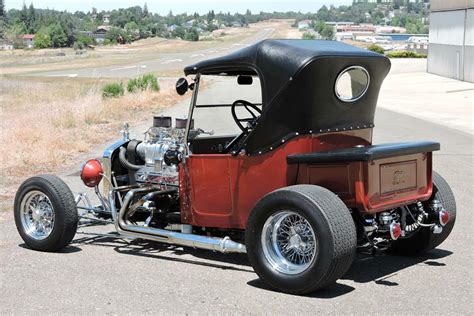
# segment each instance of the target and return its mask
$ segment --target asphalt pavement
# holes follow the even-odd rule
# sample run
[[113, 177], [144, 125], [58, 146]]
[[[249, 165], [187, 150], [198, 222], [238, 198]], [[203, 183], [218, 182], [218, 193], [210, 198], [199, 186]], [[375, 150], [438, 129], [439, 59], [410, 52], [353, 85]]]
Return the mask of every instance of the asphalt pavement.
[[[170, 246], [141, 240], [130, 241], [96, 234], [113, 232], [113, 226], [81, 228], [72, 244], [61, 253], [41, 253], [26, 248], [15, 229], [11, 214], [0, 214], [0, 314], [106, 314], [140, 314], [149, 313], [184, 314], [197, 313], [230, 314], [314, 314], [318, 313], [355, 314], [472, 314], [473, 262], [473, 235], [471, 231], [473, 196], [473, 164], [474, 140], [472, 135], [446, 126], [379, 108], [376, 115], [374, 143], [395, 142], [415, 140], [435, 140], [441, 142], [442, 150], [434, 154], [434, 169], [446, 178], [455, 193], [458, 209], [456, 224], [451, 236], [437, 249], [423, 256], [410, 258], [384, 255], [374, 257], [359, 255], [349, 272], [331, 288], [305, 296], [295, 296], [269, 290], [258, 278], [250, 266], [245, 255], [227, 255], [200, 250]], [[81, 186], [75, 169], [61, 174], [75, 191]], [[188, 102], [183, 102], [165, 112], [174, 116], [185, 115]], [[145, 131], [148, 122], [133, 129], [134, 134]], [[219, 85], [203, 90], [209, 93]]]

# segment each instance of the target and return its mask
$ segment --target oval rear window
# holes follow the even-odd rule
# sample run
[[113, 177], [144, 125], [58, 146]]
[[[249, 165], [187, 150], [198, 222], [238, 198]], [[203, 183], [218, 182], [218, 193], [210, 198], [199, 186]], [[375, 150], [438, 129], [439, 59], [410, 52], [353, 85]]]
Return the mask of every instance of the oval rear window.
[[351, 66], [342, 71], [339, 75], [336, 80], [335, 87], [335, 94], [341, 101], [346, 102], [353, 102], [361, 98], [366, 92], [369, 86], [370, 80], [369, 74], [365, 68], [358, 66]]

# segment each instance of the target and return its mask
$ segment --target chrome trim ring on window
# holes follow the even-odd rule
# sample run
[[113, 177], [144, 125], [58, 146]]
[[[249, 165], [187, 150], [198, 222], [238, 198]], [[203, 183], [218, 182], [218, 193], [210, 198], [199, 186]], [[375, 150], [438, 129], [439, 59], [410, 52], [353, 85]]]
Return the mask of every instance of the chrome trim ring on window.
[[[350, 102], [354, 102], [358, 100], [364, 96], [368, 89], [370, 85], [370, 76], [368, 72], [364, 67], [358, 66], [351, 66], [344, 69], [344, 70], [340, 72], [335, 82], [334, 89], [335, 93], [337, 97], [340, 101], [349, 103]], [[339, 90], [338, 92], [338, 85], [340, 78], [345, 74], [352, 70], [362, 70], [362, 72], [366, 75], [367, 81], [364, 88], [357, 96], [348, 97], [342, 96]]]

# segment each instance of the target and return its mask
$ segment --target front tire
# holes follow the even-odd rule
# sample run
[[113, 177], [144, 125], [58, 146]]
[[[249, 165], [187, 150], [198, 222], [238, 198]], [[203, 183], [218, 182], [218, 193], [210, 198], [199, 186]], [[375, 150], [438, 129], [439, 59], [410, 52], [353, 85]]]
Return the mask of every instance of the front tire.
[[433, 193], [430, 201], [437, 200], [441, 203], [449, 215], [449, 221], [443, 228], [442, 232], [439, 234], [434, 234], [431, 229], [427, 227], [423, 227], [413, 236], [395, 241], [391, 248], [391, 251], [396, 254], [412, 256], [413, 255], [418, 255], [433, 249], [440, 245], [450, 234], [454, 226], [456, 217], [456, 204], [454, 195], [449, 185], [444, 178], [437, 173], [433, 171]]
[[305, 294], [327, 286], [343, 276], [350, 267], [355, 257], [356, 241], [356, 229], [351, 215], [345, 204], [332, 192], [322, 187], [311, 185], [296, 185], [277, 190], [267, 195], [259, 201], [250, 214], [246, 231], [246, 244], [249, 260], [255, 271], [261, 279], [272, 287], [285, 292], [295, 294]]
[[51, 175], [40, 175], [28, 179], [21, 185], [15, 197], [14, 208], [14, 216], [17, 229], [20, 235], [28, 247], [36, 250], [52, 252], [61, 250], [71, 242], [75, 235], [78, 223], [78, 215], [74, 197], [68, 186], [58, 177]]

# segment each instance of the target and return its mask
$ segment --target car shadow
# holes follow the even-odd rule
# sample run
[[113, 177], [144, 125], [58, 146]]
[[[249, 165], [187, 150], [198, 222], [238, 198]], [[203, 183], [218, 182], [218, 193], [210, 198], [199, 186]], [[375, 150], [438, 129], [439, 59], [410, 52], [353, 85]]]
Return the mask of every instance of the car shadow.
[[[351, 286], [337, 282], [337, 283], [331, 285], [321, 290], [316, 291], [302, 296], [308, 297], [318, 298], [325, 299], [333, 298], [347, 294], [355, 290], [355, 288]], [[280, 293], [287, 295], [293, 295], [286, 293], [280, 291], [280, 290], [273, 288], [265, 283], [260, 279], [255, 279], [247, 282], [248, 285], [259, 289], [273, 292]], [[303, 295], [295, 295], [296, 296], [301, 296]]]
[[[88, 245], [108, 247], [121, 254], [178, 262], [226, 270], [254, 273], [245, 254], [226, 254], [205, 250], [169, 245], [157, 242], [140, 239], [126, 240], [117, 235], [112, 234], [102, 235], [82, 233], [71, 244], [72, 249]], [[399, 284], [389, 279], [405, 269], [420, 264], [428, 266], [438, 267], [447, 265], [437, 260], [453, 255], [451, 251], [440, 249], [435, 249], [423, 255], [410, 257], [398, 256], [387, 254], [368, 255], [358, 254], [351, 268], [341, 279], [361, 283], [373, 282], [378, 285], [385, 286], [398, 286]], [[356, 289], [352, 286], [338, 282], [328, 287], [305, 296], [325, 299], [341, 296], [351, 292]], [[270, 287], [261, 280], [257, 278], [248, 282], [248, 285], [262, 290], [280, 292]]]
[[445, 264], [436, 260], [452, 255], [452, 252], [441, 249], [435, 249], [420, 256], [398, 256], [387, 254], [381, 254], [374, 256], [358, 254], [357, 257], [349, 271], [344, 275], [342, 279], [350, 280], [359, 283], [375, 282], [376, 284], [388, 286], [395, 286], [399, 284], [388, 279], [397, 274], [404, 269], [421, 264], [429, 266], [445, 266]]
[[[58, 253], [67, 254], [74, 253], [82, 251], [82, 249], [78, 247], [70, 245], [66, 247], [59, 251], [56, 252]], [[24, 243], [20, 244], [18, 246], [25, 249], [36, 251], [36, 250], [31, 248], [27, 245]]]
[[[226, 254], [205, 250], [176, 246], [142, 239], [126, 240], [119, 237], [88, 234], [85, 237], [77, 238], [71, 243], [77, 246], [84, 245], [89, 245], [109, 247], [118, 253], [123, 254], [184, 263], [205, 266], [225, 270], [229, 270], [254, 273], [245, 254], [234, 254], [236, 253]], [[185, 255], [189, 255], [201, 260], [196, 260], [180, 257]], [[200, 261], [205, 260], [210, 262]]]

